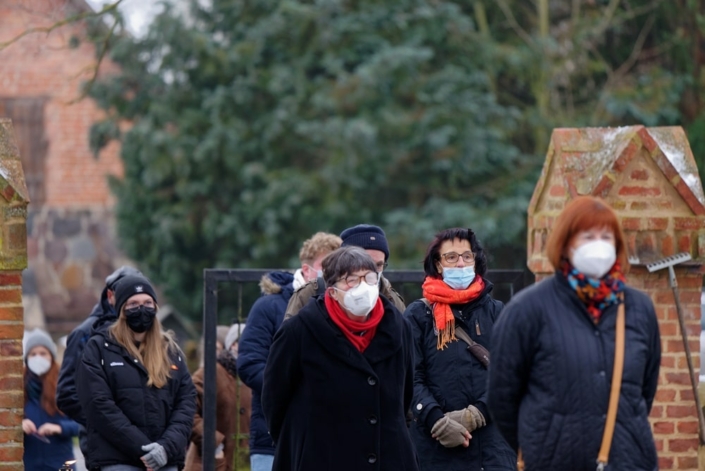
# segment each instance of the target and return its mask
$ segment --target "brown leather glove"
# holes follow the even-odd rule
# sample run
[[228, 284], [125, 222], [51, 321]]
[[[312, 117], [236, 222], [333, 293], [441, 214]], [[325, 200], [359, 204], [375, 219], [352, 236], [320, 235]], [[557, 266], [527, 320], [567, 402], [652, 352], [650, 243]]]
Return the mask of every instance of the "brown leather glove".
[[445, 416], [459, 423], [470, 432], [472, 432], [477, 429], [486, 425], [486, 421], [482, 413], [473, 405], [470, 405], [464, 409], [445, 413]]
[[445, 415], [435, 423], [431, 431], [432, 436], [438, 440], [444, 447], [451, 448], [465, 444], [467, 431], [461, 424]]

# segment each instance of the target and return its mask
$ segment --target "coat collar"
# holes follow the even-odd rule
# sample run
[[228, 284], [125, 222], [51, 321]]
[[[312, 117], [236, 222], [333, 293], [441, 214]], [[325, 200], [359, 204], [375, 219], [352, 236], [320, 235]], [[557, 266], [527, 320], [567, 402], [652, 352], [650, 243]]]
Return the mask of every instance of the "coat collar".
[[330, 318], [325, 308], [323, 297], [321, 296], [305, 306], [299, 314], [302, 323], [321, 346], [332, 355], [344, 361], [354, 368], [360, 369], [374, 375], [374, 370], [371, 365], [383, 361], [397, 352], [402, 347], [403, 325], [404, 321], [388, 300], [381, 297], [385, 310], [384, 315], [370, 344], [364, 352], [360, 352], [347, 340], [343, 334]]

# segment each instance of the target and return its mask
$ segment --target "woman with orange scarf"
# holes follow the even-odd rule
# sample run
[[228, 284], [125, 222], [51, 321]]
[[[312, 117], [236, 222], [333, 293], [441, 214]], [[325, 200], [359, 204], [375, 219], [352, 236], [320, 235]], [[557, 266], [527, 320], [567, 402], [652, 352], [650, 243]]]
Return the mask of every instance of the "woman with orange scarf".
[[453, 228], [438, 233], [428, 248], [424, 262], [425, 280], [422, 287], [424, 298], [411, 303], [404, 314], [412, 326], [415, 348], [414, 396], [412, 405], [415, 421], [411, 428], [412, 439], [415, 443], [422, 471], [505, 471], [516, 469], [516, 455], [492, 423], [486, 406], [489, 353], [493, 326], [504, 305], [490, 296], [492, 283], [483, 278], [487, 268], [486, 256], [473, 231], [469, 229]]

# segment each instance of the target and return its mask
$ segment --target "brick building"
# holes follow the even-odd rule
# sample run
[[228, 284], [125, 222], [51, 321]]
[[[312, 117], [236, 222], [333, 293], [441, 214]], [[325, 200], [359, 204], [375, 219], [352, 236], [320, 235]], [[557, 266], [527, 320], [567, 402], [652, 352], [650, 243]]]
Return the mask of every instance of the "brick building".
[[[56, 337], [65, 334], [89, 313], [101, 290], [105, 276], [124, 261], [115, 246], [113, 204], [106, 178], [108, 174], [120, 175], [122, 171], [117, 146], [110, 146], [96, 158], [89, 150], [88, 137], [91, 124], [101, 118], [101, 113], [89, 98], [81, 99], [81, 85], [92, 76], [97, 62], [94, 47], [85, 40], [85, 24], [73, 23], [46, 33], [28, 34], [0, 51], [0, 116], [12, 119], [23, 165], [30, 201], [27, 217], [28, 252], [29, 264], [23, 275], [23, 295], [27, 327], [44, 326]], [[0, 4], [0, 44], [34, 28], [47, 27], [70, 16], [92, 11], [84, 0], [2, 0]], [[101, 67], [101, 74], [111, 67], [105, 62]]]

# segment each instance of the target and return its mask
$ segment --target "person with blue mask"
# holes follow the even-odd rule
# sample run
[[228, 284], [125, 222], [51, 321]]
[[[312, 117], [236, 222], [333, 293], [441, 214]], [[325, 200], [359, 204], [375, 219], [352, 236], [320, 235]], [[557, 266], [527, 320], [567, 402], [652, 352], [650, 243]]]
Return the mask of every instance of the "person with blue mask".
[[486, 254], [472, 230], [463, 228], [452, 228], [439, 232], [429, 246], [424, 261], [425, 280], [422, 286], [423, 298], [410, 304], [403, 315], [411, 324], [414, 337], [415, 353], [414, 391], [411, 409], [415, 419], [411, 427], [411, 436], [417, 449], [421, 471], [516, 470], [516, 455], [493, 424], [487, 409], [487, 387], [489, 359], [493, 326], [504, 305], [491, 297], [492, 283], [484, 278], [487, 268]]

